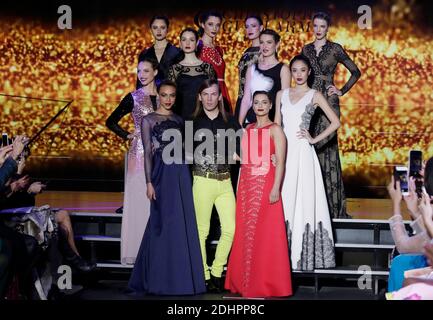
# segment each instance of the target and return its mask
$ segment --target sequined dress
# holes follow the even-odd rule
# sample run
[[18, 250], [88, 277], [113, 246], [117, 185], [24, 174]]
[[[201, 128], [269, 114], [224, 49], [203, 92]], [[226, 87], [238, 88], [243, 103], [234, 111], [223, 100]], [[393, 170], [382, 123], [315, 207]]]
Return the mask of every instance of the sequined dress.
[[150, 204], [146, 196], [146, 185], [144, 171], [144, 158], [143, 147], [141, 137], [141, 121], [143, 117], [154, 111], [158, 105], [157, 97], [146, 94], [142, 88], [127, 95], [112, 114], [107, 120], [107, 126], [119, 136], [126, 140], [129, 132], [121, 128], [118, 123], [124, 115], [131, 114], [134, 122], [135, 134], [128, 151], [125, 178], [122, 222], [121, 231], [121, 264], [134, 264], [141, 241], [149, 218]]

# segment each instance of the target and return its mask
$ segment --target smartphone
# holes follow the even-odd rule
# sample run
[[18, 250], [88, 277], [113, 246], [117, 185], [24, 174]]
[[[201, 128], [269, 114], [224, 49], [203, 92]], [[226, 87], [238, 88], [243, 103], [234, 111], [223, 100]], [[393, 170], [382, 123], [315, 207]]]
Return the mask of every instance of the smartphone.
[[410, 150], [409, 155], [409, 176], [412, 177], [420, 177], [419, 173], [422, 169], [422, 151], [418, 150]]
[[400, 181], [400, 186], [403, 197], [409, 195], [409, 191], [408, 186], [409, 188], [408, 181], [408, 168], [404, 166], [395, 166], [394, 171], [394, 180], [395, 182]]
[[3, 133], [2, 136], [2, 147], [4, 147], [8, 145], [9, 145], [8, 133], [7, 135], [7, 133]]

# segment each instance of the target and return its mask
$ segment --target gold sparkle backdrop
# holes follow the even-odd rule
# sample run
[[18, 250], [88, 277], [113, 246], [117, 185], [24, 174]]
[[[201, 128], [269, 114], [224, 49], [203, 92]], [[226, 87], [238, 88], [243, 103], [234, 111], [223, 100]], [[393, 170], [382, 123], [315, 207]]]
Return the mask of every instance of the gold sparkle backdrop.
[[[48, 159], [87, 159], [97, 164], [98, 159], [108, 162], [115, 168], [123, 167], [123, 156], [128, 146], [105, 127], [105, 120], [126, 94], [134, 89], [136, 76], [135, 71], [138, 53], [152, 42], [147, 18], [74, 25], [72, 30], [58, 30], [57, 26], [35, 21], [5, 18], [0, 20], [0, 68], [1, 75], [0, 93], [49, 99], [74, 100], [70, 107], [33, 145], [31, 165], [36, 166]], [[358, 29], [356, 18], [333, 13], [334, 23], [328, 37], [343, 46], [361, 70], [362, 76], [349, 93], [341, 98], [342, 126], [339, 131], [339, 141], [346, 184], [360, 184], [364, 186], [379, 186], [384, 184], [390, 170], [387, 166], [397, 163], [405, 163], [409, 149], [416, 148], [424, 150], [425, 158], [433, 155], [431, 120], [433, 90], [433, 34], [417, 24], [417, 8], [402, 0], [394, 4], [384, 1], [372, 8], [374, 25], [371, 30]], [[46, 101], [0, 96], [1, 115], [0, 124], [3, 131], [12, 135], [24, 133], [32, 137], [66, 102]], [[226, 22], [217, 42], [224, 48], [227, 66], [226, 79], [234, 104], [238, 88], [237, 62], [250, 43], [245, 40], [242, 20], [226, 14]], [[301, 50], [303, 45], [313, 40], [309, 27], [309, 19], [301, 15], [285, 20], [271, 16], [267, 26], [279, 30], [282, 37], [279, 55], [286, 62]], [[168, 38], [177, 46], [180, 29], [194, 24], [192, 15], [172, 18]], [[340, 65], [335, 78], [336, 87], [341, 87], [349, 76], [348, 71]], [[120, 123], [132, 131], [132, 119], [126, 116]]]

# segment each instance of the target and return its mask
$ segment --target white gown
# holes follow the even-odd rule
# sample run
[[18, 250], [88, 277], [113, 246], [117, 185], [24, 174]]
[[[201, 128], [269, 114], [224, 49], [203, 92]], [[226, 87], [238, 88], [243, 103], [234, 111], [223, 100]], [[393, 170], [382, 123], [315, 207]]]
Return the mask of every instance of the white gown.
[[308, 129], [316, 107], [311, 103], [316, 90], [311, 89], [295, 104], [290, 103], [288, 88], [282, 93], [281, 102], [282, 125], [287, 139], [287, 154], [285, 174], [282, 191], [282, 198], [291, 254], [291, 263], [293, 270], [313, 270], [317, 268], [330, 268], [335, 267], [334, 245], [331, 222], [320, 165], [314, 147], [305, 139], [298, 138], [295, 134], [303, 128]]

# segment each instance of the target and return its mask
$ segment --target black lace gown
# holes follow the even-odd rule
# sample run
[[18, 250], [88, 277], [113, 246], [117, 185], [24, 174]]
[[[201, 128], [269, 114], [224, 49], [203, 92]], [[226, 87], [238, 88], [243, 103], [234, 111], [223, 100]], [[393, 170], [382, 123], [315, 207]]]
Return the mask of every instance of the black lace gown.
[[[308, 44], [302, 49], [302, 53], [309, 58], [311, 64], [314, 72], [314, 81], [312, 88], [318, 90], [326, 97], [328, 102], [335, 112], [340, 118], [340, 111], [339, 98], [336, 94], [329, 96], [327, 94], [327, 89], [330, 85], [334, 85], [333, 80], [337, 64], [341, 63], [351, 72], [351, 76], [341, 90], [343, 95], [349, 91], [350, 89], [360, 77], [360, 71], [344, 50], [341, 45], [327, 40], [318, 55], [317, 54], [313, 43]], [[335, 132], [315, 145], [321, 168], [325, 185], [330, 213], [332, 218], [350, 218], [346, 211], [346, 200], [342, 176], [341, 164], [339, 154], [337, 132]], [[326, 116], [320, 108], [316, 108], [316, 112], [311, 122], [310, 128], [310, 132], [313, 137], [317, 136], [327, 128], [330, 123]]]
[[176, 108], [173, 110], [185, 120], [190, 120], [195, 109], [198, 90], [205, 79], [216, 79], [217, 77], [213, 67], [209, 64], [204, 62], [196, 66], [185, 66], [181, 64], [175, 64], [170, 67], [168, 73], [168, 79], [177, 83], [177, 87]]

